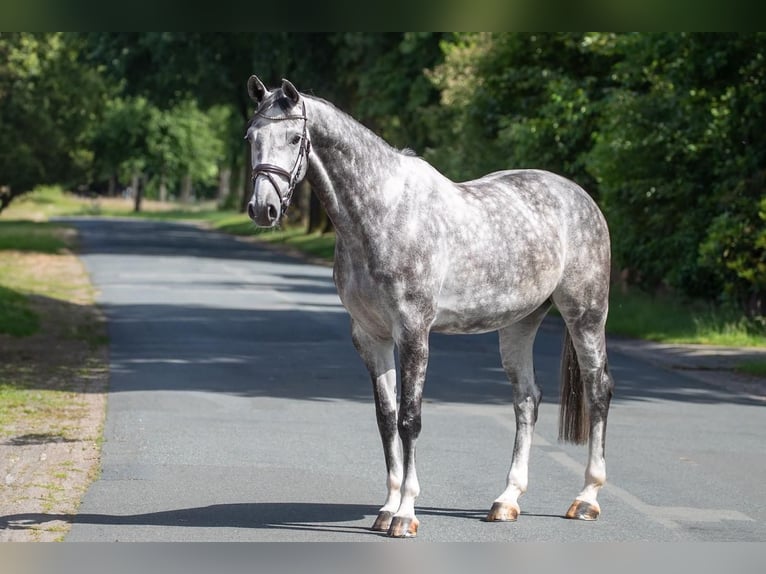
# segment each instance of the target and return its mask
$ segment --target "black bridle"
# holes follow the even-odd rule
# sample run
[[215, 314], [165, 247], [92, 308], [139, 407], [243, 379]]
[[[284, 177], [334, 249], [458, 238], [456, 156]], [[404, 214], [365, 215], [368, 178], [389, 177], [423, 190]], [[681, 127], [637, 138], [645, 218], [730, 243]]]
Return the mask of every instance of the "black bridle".
[[[266, 176], [276, 192], [280, 200], [282, 213], [284, 213], [289, 205], [295, 187], [297, 183], [297, 178], [301, 167], [302, 159], [307, 161], [311, 150], [311, 143], [307, 135], [307, 119], [305, 107], [305, 102], [302, 102], [302, 110], [301, 115], [293, 115], [277, 117], [268, 116], [260, 112], [256, 112], [256, 115], [271, 121], [303, 120], [303, 127], [298, 155], [290, 172], [279, 166], [268, 163], [261, 163], [255, 166], [252, 170], [252, 181], [254, 186], [257, 179], [260, 174]], [[283, 176], [288, 182], [288, 187], [287, 192], [283, 196], [274, 178], [274, 175]]]

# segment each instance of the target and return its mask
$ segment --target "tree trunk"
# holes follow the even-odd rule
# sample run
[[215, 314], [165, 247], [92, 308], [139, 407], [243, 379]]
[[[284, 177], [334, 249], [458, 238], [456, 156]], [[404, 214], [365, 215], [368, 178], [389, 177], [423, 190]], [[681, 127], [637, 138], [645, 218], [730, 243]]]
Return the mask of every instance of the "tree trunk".
[[12, 199], [12, 194], [10, 188], [6, 186], [0, 186], [0, 213], [9, 205]]
[[295, 194], [296, 204], [296, 208], [298, 212], [298, 217], [299, 225], [307, 230], [309, 223], [310, 205], [312, 193], [310, 184], [305, 179], [298, 187]]
[[185, 204], [191, 202], [192, 184], [191, 175], [187, 172], [182, 179], [180, 194], [180, 201]]
[[163, 202], [167, 202], [167, 185], [165, 175], [163, 174], [160, 179], [159, 190], [159, 201]]
[[107, 196], [111, 197], [115, 196], [117, 187], [116, 174], [112, 173], [108, 181], [108, 185]]
[[134, 196], [134, 212], [141, 212], [141, 205], [143, 194], [143, 178], [142, 174], [134, 173], [132, 177], [131, 186], [133, 190]]
[[313, 190], [310, 195], [309, 206], [308, 224], [307, 231], [308, 234], [321, 230], [324, 225], [324, 220], [325, 214], [320, 202]]
[[223, 167], [219, 166], [219, 175], [217, 199], [217, 206], [220, 208], [225, 206], [231, 192], [231, 179], [232, 171], [230, 167]]

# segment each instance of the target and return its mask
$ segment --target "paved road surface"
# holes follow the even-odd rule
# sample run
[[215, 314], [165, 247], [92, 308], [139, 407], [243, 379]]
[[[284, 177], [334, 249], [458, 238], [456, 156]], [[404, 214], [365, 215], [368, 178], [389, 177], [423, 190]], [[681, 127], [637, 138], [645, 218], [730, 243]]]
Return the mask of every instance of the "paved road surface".
[[[111, 375], [101, 477], [88, 490], [68, 541], [381, 541], [386, 539], [367, 530], [384, 498], [384, 467], [367, 375], [350, 342], [347, 316], [338, 301], [328, 268], [301, 263], [256, 245], [184, 225], [136, 221], [86, 219], [75, 221], [82, 235], [83, 255], [109, 320]], [[536, 366], [545, 394], [531, 459], [530, 490], [522, 500], [522, 515], [516, 524], [487, 524], [480, 520], [503, 487], [512, 446], [514, 426], [509, 387], [500, 368], [495, 335], [464, 337], [433, 336], [418, 464], [423, 493], [418, 501], [421, 541], [591, 541], [766, 540], [766, 408], [763, 402], [662, 369], [625, 354], [611, 352], [611, 368], [618, 385], [609, 422], [607, 461], [609, 482], [601, 494], [602, 518], [594, 524], [561, 519], [580, 486], [586, 448], [557, 445], [557, 382], [561, 329], [553, 320], [542, 328], [536, 346]]]

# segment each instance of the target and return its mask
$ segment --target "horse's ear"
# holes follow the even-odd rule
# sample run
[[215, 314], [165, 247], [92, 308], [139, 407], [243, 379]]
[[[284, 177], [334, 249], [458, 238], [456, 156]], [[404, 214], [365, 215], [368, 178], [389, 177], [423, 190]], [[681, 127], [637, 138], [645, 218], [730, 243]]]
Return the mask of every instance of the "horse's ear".
[[260, 103], [269, 92], [265, 86], [257, 76], [253, 75], [249, 79], [247, 83], [247, 87], [249, 95], [254, 102]]
[[293, 84], [287, 79], [282, 79], [282, 89], [284, 94], [293, 104], [297, 104], [300, 97], [299, 93]]

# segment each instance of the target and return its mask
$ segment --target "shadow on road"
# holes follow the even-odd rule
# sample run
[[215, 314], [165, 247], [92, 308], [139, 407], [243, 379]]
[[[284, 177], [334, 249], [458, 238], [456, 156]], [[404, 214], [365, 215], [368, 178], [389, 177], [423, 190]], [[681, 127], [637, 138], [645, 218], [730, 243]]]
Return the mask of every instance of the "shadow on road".
[[[371, 401], [372, 397], [368, 376], [351, 343], [347, 316], [331, 306], [328, 312], [315, 305], [311, 309], [245, 310], [166, 305], [122, 305], [117, 308], [106, 306], [110, 332], [131, 331], [111, 354], [112, 392], [144, 390], [193, 390], [290, 399]], [[464, 402], [482, 404], [511, 404], [511, 388], [501, 368], [496, 333], [460, 336], [432, 335], [428, 376], [424, 400], [435, 402]], [[763, 402], [700, 382], [681, 373], [671, 372], [613, 352], [610, 356], [610, 366], [616, 382], [615, 402], [665, 400], [711, 404], [720, 403], [749, 404], [763, 406]], [[558, 324], [554, 322], [541, 328], [536, 345], [536, 372], [546, 402], [558, 403], [558, 375], [562, 332]]]
[[[343, 524], [365, 520], [371, 525], [378, 511], [378, 506], [351, 504], [333, 504], [306, 502], [264, 503], [248, 503], [218, 504], [201, 507], [122, 515], [84, 513], [78, 514], [28, 513], [0, 517], [0, 529], [19, 530], [37, 528], [48, 522], [61, 521], [72, 524], [214, 528], [268, 529], [277, 529], [334, 532], [365, 532], [379, 537], [381, 532], [373, 532], [366, 526]], [[487, 509], [480, 510], [430, 507], [418, 507], [418, 514], [422, 516], [444, 516], [474, 520], [483, 520], [486, 515]], [[563, 518], [563, 516], [545, 515], [551, 518]]]

